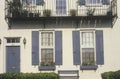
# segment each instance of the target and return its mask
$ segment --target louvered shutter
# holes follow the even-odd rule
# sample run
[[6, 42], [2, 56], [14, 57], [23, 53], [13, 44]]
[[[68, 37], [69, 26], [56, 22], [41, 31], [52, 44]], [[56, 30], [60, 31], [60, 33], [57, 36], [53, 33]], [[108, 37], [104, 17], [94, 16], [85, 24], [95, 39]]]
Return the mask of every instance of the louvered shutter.
[[55, 31], [55, 64], [58, 65], [62, 65], [62, 31]]
[[80, 58], [80, 31], [74, 31], [72, 32], [73, 42], [73, 64], [76, 65], [80, 65], [80, 61], [81, 63]]
[[39, 32], [37, 31], [32, 31], [32, 65], [39, 65]]
[[104, 46], [103, 41], [103, 31], [101, 30], [97, 30], [96, 33], [96, 64], [100, 65], [104, 64], [104, 47], [103, 44]]

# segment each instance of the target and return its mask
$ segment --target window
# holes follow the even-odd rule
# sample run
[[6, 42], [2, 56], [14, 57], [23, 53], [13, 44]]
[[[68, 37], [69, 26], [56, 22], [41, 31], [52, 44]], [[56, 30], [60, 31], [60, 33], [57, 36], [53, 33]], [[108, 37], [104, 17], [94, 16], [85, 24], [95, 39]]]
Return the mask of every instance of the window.
[[99, 5], [103, 4], [104, 5], [109, 5], [110, 4], [110, 0], [80, 0], [78, 1], [79, 5], [86, 5], [84, 4], [89, 5], [97, 5], [95, 4]]
[[36, 0], [22, 0], [22, 4], [25, 5], [35, 5], [36, 4]]
[[44, 4], [44, 0], [22, 0], [22, 4], [25, 5], [32, 5], [30, 6], [40, 5]]
[[5, 39], [7, 40], [7, 43], [20, 43], [20, 38], [16, 38], [18, 37], [14, 38], [9, 38]]
[[54, 65], [54, 45], [53, 40], [54, 42], [53, 36], [53, 32], [49, 32], [45, 31], [47, 32], [41, 32], [41, 65], [44, 66], [50, 66]]
[[94, 31], [86, 31], [84, 32], [85, 31], [81, 32], [81, 38], [82, 36], [81, 44], [82, 58], [82, 65], [95, 65], [95, 40]]
[[86, 0], [86, 4], [100, 4], [101, 2], [101, 0]]
[[59, 14], [66, 14], [66, 0], [56, 0], [56, 13]]

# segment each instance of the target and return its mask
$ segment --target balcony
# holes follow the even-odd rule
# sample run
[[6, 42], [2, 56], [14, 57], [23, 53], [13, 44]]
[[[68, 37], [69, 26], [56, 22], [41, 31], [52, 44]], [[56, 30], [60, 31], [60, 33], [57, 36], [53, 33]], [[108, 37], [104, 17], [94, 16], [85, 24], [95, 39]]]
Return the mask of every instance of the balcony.
[[[101, 1], [106, 1], [104, 0], [98, 0], [99, 1], [96, 3], [91, 3], [85, 2], [87, 3], [82, 3], [79, 1], [85, 1], [83, 0], [6, 0], [5, 3], [5, 15], [6, 21], [7, 21], [9, 26], [16, 26], [15, 23], [25, 22], [25, 21], [29, 23], [32, 21], [33, 22], [36, 24], [43, 24], [40, 26], [44, 28], [46, 27], [50, 27], [46, 25], [48, 24], [46, 23], [56, 24], [56, 26], [59, 26], [59, 24], [66, 22], [66, 24], [68, 24], [72, 23], [75, 27], [112, 27], [115, 22], [117, 18], [117, 0], [111, 0], [107, 3]], [[64, 2], [58, 2], [56, 1], [66, 1]], [[103, 21], [105, 25], [102, 25], [102, 23]], [[86, 26], [86, 22], [88, 25], [90, 26]], [[35, 1], [40, 1], [38, 2], [34, 2]], [[94, 0], [94, 1], [98, 1], [96, 0]], [[30, 1], [31, 1], [33, 2], [29, 2]], [[69, 26], [71, 25], [67, 25]], [[99, 2], [100, 1], [102, 2]]]
[[68, 0], [66, 1], [66, 5], [62, 7], [63, 9], [64, 10], [60, 9], [59, 8], [61, 7], [56, 7], [57, 3], [56, 4], [55, 0], [45, 0], [45, 1], [40, 3], [40, 4], [27, 3], [23, 2], [25, 0], [6, 0], [6, 4], [5, 13], [6, 18], [10, 18], [13, 19], [18, 18], [16, 19], [30, 18], [28, 19], [33, 18], [31, 19], [36, 18], [38, 19], [43, 18], [54, 18], [58, 17], [56, 18], [62, 17], [66, 18], [70, 17], [81, 18], [86, 17], [84, 18], [92, 17], [90, 16], [97, 18], [97, 17], [101, 18], [99, 17], [106, 18], [112, 18], [117, 15], [117, 11], [116, 11], [117, 9], [116, 0], [111, 1], [109, 4], [100, 4], [102, 3], [96, 4], [86, 4], [82, 5], [78, 3], [80, 2], [76, 0], [72, 1], [74, 0]]

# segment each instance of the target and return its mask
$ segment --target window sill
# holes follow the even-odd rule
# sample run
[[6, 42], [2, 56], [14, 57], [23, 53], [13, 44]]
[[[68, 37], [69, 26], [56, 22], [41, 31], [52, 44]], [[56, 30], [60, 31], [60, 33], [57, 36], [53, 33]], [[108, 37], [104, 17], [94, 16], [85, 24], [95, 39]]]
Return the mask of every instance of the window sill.
[[94, 66], [80, 66], [80, 69], [83, 70], [95, 70], [99, 67], [96, 65]]
[[39, 66], [39, 70], [55, 70], [55, 66]]

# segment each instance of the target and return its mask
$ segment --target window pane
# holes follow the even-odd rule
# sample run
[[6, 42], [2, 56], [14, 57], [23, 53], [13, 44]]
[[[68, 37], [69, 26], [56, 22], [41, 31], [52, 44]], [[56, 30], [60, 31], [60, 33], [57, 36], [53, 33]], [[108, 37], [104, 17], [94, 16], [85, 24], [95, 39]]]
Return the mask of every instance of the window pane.
[[94, 33], [92, 32], [82, 32], [82, 45], [85, 47], [94, 47]]
[[48, 47], [53, 46], [53, 32], [42, 32], [41, 35], [41, 46], [50, 46]]
[[56, 0], [56, 13], [59, 14], [66, 14], [66, 0]]
[[44, 4], [44, 0], [36, 0], [36, 5], [40, 5]]
[[22, 4], [25, 5], [26, 5], [27, 1], [26, 0], [22, 0]]
[[41, 61], [42, 65], [48, 66], [53, 65], [53, 49], [41, 49]]
[[82, 65], [95, 65], [94, 54], [94, 48], [82, 48]]

